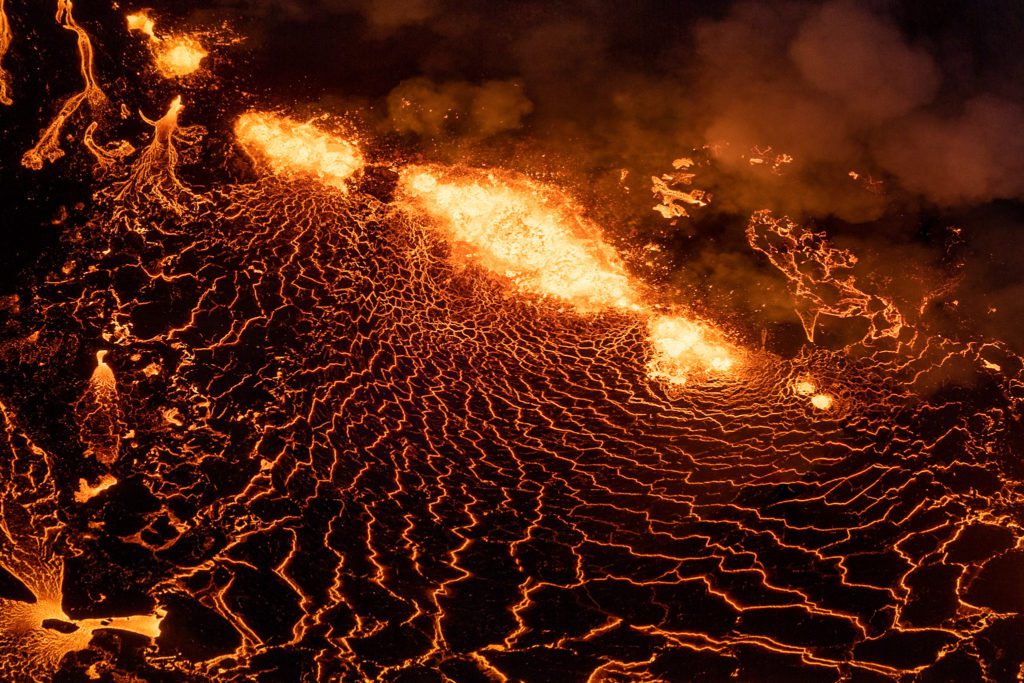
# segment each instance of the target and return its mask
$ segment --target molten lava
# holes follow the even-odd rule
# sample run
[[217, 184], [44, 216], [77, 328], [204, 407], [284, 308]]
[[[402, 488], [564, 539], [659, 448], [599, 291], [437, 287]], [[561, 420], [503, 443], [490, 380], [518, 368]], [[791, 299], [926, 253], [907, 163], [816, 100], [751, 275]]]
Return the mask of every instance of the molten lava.
[[3, 68], [3, 60], [10, 46], [13, 36], [9, 20], [4, 7], [4, 0], [0, 0], [0, 104], [4, 105], [8, 105], [12, 104], [10, 82], [10, 74]]
[[[740, 347], [681, 302], [661, 302], [567, 192], [516, 173], [377, 160], [399, 174], [393, 197], [382, 169], [359, 176], [369, 162], [354, 138], [276, 114], [250, 111], [235, 122], [236, 141], [265, 179], [236, 181], [238, 154], [222, 138], [196, 149], [207, 129], [179, 123], [193, 113], [163, 85], [146, 91], [151, 137], [111, 142], [93, 119], [54, 122], [32, 162], [54, 158], [56, 142], [73, 132], [95, 158], [92, 202], [61, 224], [61, 240], [0, 305], [0, 680], [333, 681], [384, 680], [1017, 680], [1024, 659], [1021, 425], [1024, 359], [996, 340], [957, 341], [903, 316], [892, 299], [854, 279], [855, 253], [830, 246], [825, 235], [758, 211], [747, 226], [750, 245], [789, 283], [809, 340], [825, 317], [866, 319], [869, 332], [842, 350], [807, 344], [790, 358]], [[692, 183], [694, 162], [681, 159], [652, 185], [661, 214], [676, 222], [712, 200]], [[157, 50], [173, 43], [143, 14], [127, 19]], [[83, 74], [91, 74], [91, 49], [63, 0], [61, 21], [78, 35]], [[749, 163], [768, 169], [789, 162], [764, 148]], [[66, 117], [90, 97], [79, 92], [59, 110]], [[211, 162], [178, 176], [178, 163]]]
[[197, 40], [188, 36], [172, 36], [162, 42], [161, 46], [155, 49], [155, 63], [159, 72], [166, 78], [177, 78], [189, 75], [197, 71], [200, 67], [201, 61], [209, 54]]
[[98, 86], [94, 71], [94, 50], [89, 36], [73, 17], [73, 0], [58, 0], [57, 6], [56, 21], [66, 29], [75, 33], [79, 58], [79, 69], [84, 82], [83, 89], [67, 98], [47, 127], [42, 130], [38, 142], [23, 155], [21, 163], [27, 168], [34, 170], [40, 170], [46, 162], [52, 162], [63, 156], [64, 152], [60, 147], [60, 137], [63, 127], [69, 118], [86, 102], [94, 109], [101, 108], [106, 102], [106, 96]]
[[719, 374], [728, 372], [734, 368], [738, 359], [737, 352], [726, 343], [719, 333], [704, 325], [680, 316], [656, 316], [651, 318], [648, 325], [649, 337], [654, 353], [648, 365], [648, 370], [651, 377], [663, 379], [673, 384], [685, 384], [693, 374], [710, 373]]
[[328, 133], [309, 122], [301, 123], [290, 118], [267, 112], [249, 112], [239, 117], [235, 124], [235, 133], [238, 140], [253, 159], [268, 166], [274, 174], [290, 178], [311, 178], [338, 190], [347, 191], [349, 181], [365, 164], [363, 154], [354, 143]]
[[646, 317], [653, 356], [648, 366], [650, 377], [681, 385], [695, 372], [725, 373], [734, 367], [736, 355], [718, 332], [701, 323], [679, 316], [657, 315], [641, 298], [642, 285], [631, 277], [618, 253], [603, 240], [601, 229], [583, 216], [581, 209], [556, 189], [510, 172], [416, 166], [403, 169], [400, 182], [399, 203], [411, 214], [424, 213], [437, 223], [454, 247], [454, 256], [510, 280], [517, 289], [569, 304], [580, 314], [614, 310]]
[[640, 310], [639, 297], [617, 253], [603, 241], [598, 227], [580, 216], [579, 209], [553, 189], [512, 173], [491, 171], [451, 170], [435, 167], [410, 167], [402, 171], [401, 194], [406, 205], [414, 210], [419, 209], [438, 222], [466, 259], [512, 281], [523, 291], [568, 302], [583, 313], [607, 309]]
[[174, 34], [162, 37], [158, 36], [155, 31], [155, 21], [143, 12], [126, 15], [128, 31], [138, 31], [149, 38], [149, 46], [157, 71], [165, 78], [181, 78], [192, 74], [199, 70], [202, 60], [209, 55], [196, 36], [187, 34]]

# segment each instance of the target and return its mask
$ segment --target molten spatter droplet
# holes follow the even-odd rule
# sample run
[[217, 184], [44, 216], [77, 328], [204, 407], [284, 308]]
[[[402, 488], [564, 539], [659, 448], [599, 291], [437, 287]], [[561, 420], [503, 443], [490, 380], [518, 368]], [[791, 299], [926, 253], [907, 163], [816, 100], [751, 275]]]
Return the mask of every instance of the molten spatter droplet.
[[335, 189], [347, 190], [349, 179], [364, 167], [365, 161], [362, 153], [353, 142], [323, 131], [311, 123], [301, 123], [290, 118], [267, 112], [250, 112], [240, 116], [235, 125], [235, 134], [245, 150], [256, 160], [265, 164], [274, 174], [292, 178], [309, 177]]

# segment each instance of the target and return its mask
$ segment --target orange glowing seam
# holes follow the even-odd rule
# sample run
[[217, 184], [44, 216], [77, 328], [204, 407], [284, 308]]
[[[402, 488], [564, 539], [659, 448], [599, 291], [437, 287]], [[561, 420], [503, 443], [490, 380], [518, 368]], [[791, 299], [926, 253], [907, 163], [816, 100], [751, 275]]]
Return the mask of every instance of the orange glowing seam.
[[106, 97], [96, 82], [93, 63], [94, 53], [89, 36], [76, 22], [72, 14], [72, 0], [58, 0], [56, 19], [65, 29], [76, 32], [81, 74], [84, 82], [83, 89], [66, 100], [48, 127], [42, 130], [39, 142], [23, 155], [21, 163], [27, 168], [34, 170], [40, 170], [46, 162], [51, 162], [61, 158], [64, 154], [59, 145], [60, 133], [68, 118], [77, 111], [84, 101], [94, 108], [106, 103]]
[[323, 131], [311, 123], [301, 123], [287, 117], [267, 112], [249, 112], [239, 117], [234, 128], [237, 139], [249, 155], [255, 160], [266, 165], [273, 174], [291, 178], [309, 177], [338, 190], [347, 191], [349, 180], [364, 167], [365, 162], [363, 154], [354, 143]]
[[12, 104], [11, 93], [11, 80], [9, 72], [3, 68], [2, 63], [4, 57], [9, 49], [13, 36], [9, 20], [4, 7], [4, 0], [0, 0], [0, 104], [4, 105], [8, 105]]
[[200, 68], [202, 60], [209, 55], [196, 36], [187, 34], [173, 34], [161, 38], [155, 34], [155, 21], [143, 12], [126, 15], [128, 31], [138, 31], [149, 38], [149, 46], [157, 71], [165, 78], [180, 78], [195, 73]]
[[640, 289], [615, 250], [602, 239], [600, 228], [582, 216], [581, 210], [558, 190], [510, 172], [414, 166], [401, 171], [398, 202], [408, 210], [425, 213], [440, 226], [457, 251], [452, 255], [506, 278], [522, 291], [566, 302], [581, 313], [615, 310], [647, 316], [649, 340], [654, 355], [648, 365], [648, 376], [680, 385], [696, 372], [724, 373], [734, 368], [738, 357], [718, 332], [701, 323], [682, 316], [656, 314], [641, 300]]

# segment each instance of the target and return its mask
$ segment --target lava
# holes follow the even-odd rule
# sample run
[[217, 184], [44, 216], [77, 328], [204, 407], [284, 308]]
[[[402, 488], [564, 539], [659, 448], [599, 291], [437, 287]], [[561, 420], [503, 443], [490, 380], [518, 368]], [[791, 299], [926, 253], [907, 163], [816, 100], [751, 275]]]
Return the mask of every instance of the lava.
[[13, 35], [8, 17], [4, 5], [5, 0], [0, 0], [0, 105], [9, 105], [12, 103], [11, 92], [11, 78], [9, 73], [3, 66], [3, 60], [9, 50], [13, 37]]
[[649, 336], [654, 352], [648, 366], [650, 375], [678, 385], [685, 384], [695, 374], [704, 373], [723, 374], [736, 369], [738, 352], [729, 345], [709, 327], [680, 316], [654, 316], [649, 323]]
[[815, 394], [810, 399], [812, 404], [816, 409], [823, 410], [828, 410], [832, 408], [834, 400], [829, 394]]
[[600, 227], [583, 217], [582, 210], [554, 188], [510, 172], [413, 166], [401, 172], [399, 201], [409, 215], [425, 214], [436, 221], [454, 247], [454, 256], [466, 263], [471, 263], [513, 283], [521, 291], [571, 305], [575, 311], [584, 314], [612, 310], [647, 318], [653, 356], [648, 366], [652, 378], [682, 385], [696, 372], [724, 373], [734, 369], [737, 353], [714, 328], [684, 317], [658, 314], [642, 299], [642, 285], [631, 277], [616, 250], [604, 241]]
[[[96, 121], [82, 122], [83, 144], [95, 159], [93, 201], [62, 228], [61, 241], [0, 305], [0, 676], [9, 680], [463, 680], [1015, 680], [1021, 671], [1024, 477], [1020, 463], [1023, 360], [999, 340], [956, 340], [928, 329], [925, 309], [908, 319], [892, 297], [855, 279], [856, 253], [833, 246], [825, 233], [760, 210], [746, 223], [749, 248], [789, 289], [809, 341], [787, 358], [739, 343], [689, 301], [671, 301], [629, 269], [629, 255], [567, 190], [509, 169], [407, 162], [350, 132], [261, 110], [234, 119], [234, 140], [189, 124], [199, 111], [162, 81], [141, 107], [150, 130], [127, 142], [98, 142]], [[677, 221], [712, 200], [693, 185], [693, 162], [683, 159], [652, 184], [661, 215]], [[838, 350], [813, 344], [824, 316], [865, 321], [867, 332]], [[129, 27], [163, 46], [152, 19], [129, 15]], [[772, 168], [788, 158], [759, 149], [756, 166]]]
[[102, 108], [107, 102], [106, 96], [97, 83], [94, 71], [94, 50], [89, 36], [73, 17], [73, 0], [58, 0], [57, 5], [56, 21], [66, 29], [75, 33], [79, 60], [79, 68], [84, 84], [82, 90], [66, 99], [48, 126], [42, 130], [38, 142], [23, 155], [21, 163], [27, 168], [39, 171], [45, 163], [55, 161], [63, 156], [64, 152], [60, 147], [60, 137], [64, 126], [70, 117], [85, 103], [95, 109]]
[[305, 177], [312, 178], [337, 190], [347, 191], [350, 179], [361, 170], [365, 163], [362, 153], [355, 143], [325, 132], [310, 122], [301, 123], [288, 117], [266, 112], [249, 112], [239, 117], [235, 124], [236, 137], [246, 151], [256, 160], [267, 165], [274, 174], [290, 177]]
[[173, 36], [162, 41], [160, 46], [155, 49], [155, 63], [159, 72], [166, 78], [179, 78], [192, 74], [200, 68], [202, 60], [207, 57], [208, 53], [196, 39], [188, 36]]
[[640, 311], [640, 298], [616, 252], [604, 242], [597, 226], [580, 217], [579, 209], [551, 188], [514, 174], [495, 171], [447, 170], [437, 167], [410, 167], [402, 170], [401, 195], [411, 211], [421, 211], [439, 222], [465, 259], [511, 280], [522, 290], [566, 302], [583, 312], [613, 309]]
[[174, 34], [162, 36], [156, 35], [156, 22], [144, 12], [127, 14], [126, 17], [128, 31], [136, 31], [147, 36], [156, 69], [161, 76], [168, 79], [185, 77], [197, 72], [208, 53], [197, 36], [189, 34]]

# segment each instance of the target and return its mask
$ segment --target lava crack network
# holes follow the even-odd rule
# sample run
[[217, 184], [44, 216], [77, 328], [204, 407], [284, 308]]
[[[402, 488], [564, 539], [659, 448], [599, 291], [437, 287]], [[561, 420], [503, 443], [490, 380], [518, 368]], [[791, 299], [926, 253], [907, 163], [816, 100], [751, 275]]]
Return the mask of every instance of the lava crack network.
[[591, 222], [557, 190], [514, 173], [433, 166], [406, 166], [388, 187], [355, 142], [272, 113], [246, 113], [234, 129], [258, 177], [203, 192], [186, 186], [175, 171], [180, 101], [154, 125], [154, 140], [96, 196], [97, 213], [64, 236], [69, 260], [35, 280], [28, 295], [4, 303], [3, 386], [0, 476], [4, 592], [0, 615], [0, 668], [13, 681], [53, 676], [235, 681], [442, 680], [760, 680], [767, 674], [798, 680], [1013, 679], [1024, 664], [1024, 602], [1005, 585], [1021, 572], [1020, 359], [996, 342], [962, 344], [916, 332], [840, 270], [819, 267], [839, 253], [789, 223], [753, 216], [750, 239], [787, 276], [813, 324], [836, 312], [865, 318], [876, 330], [845, 352], [807, 351], [789, 360], [727, 344], [716, 328], [654, 301]]
[[725, 372], [734, 368], [738, 354], [715, 329], [682, 316], [655, 314], [639, 294], [640, 286], [632, 280], [617, 252], [603, 240], [600, 228], [581, 216], [582, 211], [558, 191], [514, 173], [411, 166], [401, 172], [399, 202], [411, 215], [424, 214], [439, 223], [462, 259], [512, 281], [520, 290], [565, 302], [581, 313], [616, 310], [648, 317], [653, 358], [650, 363], [650, 376], [683, 385], [692, 373]]

